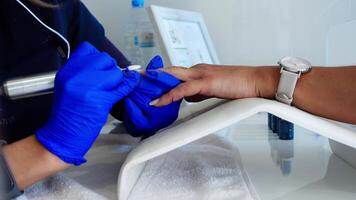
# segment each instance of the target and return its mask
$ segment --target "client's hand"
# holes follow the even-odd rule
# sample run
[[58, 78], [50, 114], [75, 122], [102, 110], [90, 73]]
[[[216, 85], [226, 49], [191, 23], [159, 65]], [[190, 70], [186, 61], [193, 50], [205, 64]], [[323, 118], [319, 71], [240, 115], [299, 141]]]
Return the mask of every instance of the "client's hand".
[[37, 132], [36, 136], [38, 141], [49, 151], [65, 162], [70, 164], [79, 165], [86, 161], [84, 156], [94, 142], [107, 119], [109, 112], [114, 104], [130, 93], [138, 84], [139, 74], [128, 72], [122, 72], [118, 67], [115, 61], [108, 54], [100, 52], [88, 43], [83, 43], [71, 57], [65, 66], [62, 67], [56, 75], [54, 100], [51, 115], [46, 125]]
[[264, 96], [261, 92], [259, 84], [264, 82], [262, 79], [270, 78], [268, 77], [260, 76], [259, 70], [274, 70], [271, 68], [261, 68], [241, 67], [219, 66], [201, 64], [190, 68], [174, 67], [159, 69], [162, 71], [172, 75], [184, 82], [180, 85], [161, 97], [153, 103], [157, 107], [164, 106], [186, 97], [187, 101], [200, 101], [208, 98], [215, 97], [227, 99], [235, 99], [253, 97]]

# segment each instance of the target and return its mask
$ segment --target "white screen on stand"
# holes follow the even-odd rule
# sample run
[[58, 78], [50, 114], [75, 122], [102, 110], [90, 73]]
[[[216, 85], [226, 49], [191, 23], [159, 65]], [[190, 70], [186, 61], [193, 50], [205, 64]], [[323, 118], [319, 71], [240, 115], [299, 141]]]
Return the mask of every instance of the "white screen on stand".
[[196, 64], [202, 63], [213, 64], [213, 60], [211, 56], [205, 39], [199, 23], [194, 22], [166, 19], [163, 21], [168, 37], [169, 35], [169, 41], [171, 44], [170, 54], [172, 63], [172, 65], [177, 66], [190, 67]]

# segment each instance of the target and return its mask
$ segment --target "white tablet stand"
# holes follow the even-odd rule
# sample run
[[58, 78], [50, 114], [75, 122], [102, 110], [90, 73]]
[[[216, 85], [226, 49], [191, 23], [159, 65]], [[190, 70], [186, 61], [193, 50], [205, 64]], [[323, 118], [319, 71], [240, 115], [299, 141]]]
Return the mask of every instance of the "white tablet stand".
[[356, 148], [356, 132], [342, 126], [330, 120], [315, 116], [295, 108], [275, 101], [263, 99], [251, 98], [253, 99], [245, 99], [230, 101], [195, 117], [190, 120], [178, 124], [155, 135], [139, 144], [128, 156], [121, 168], [120, 174], [118, 180], [118, 200], [127, 200], [133, 188], [141, 174], [147, 161], [173, 150], [209, 135], [260, 112], [267, 112], [326, 137], [351, 147]]
[[196, 12], [169, 8], [151, 5], [147, 10], [154, 28], [157, 34], [157, 38], [161, 48], [163, 57], [165, 61], [166, 66], [177, 66], [190, 67], [196, 64], [202, 63], [211, 64], [219, 64], [219, 60], [209, 34], [208, 29], [201, 14]]

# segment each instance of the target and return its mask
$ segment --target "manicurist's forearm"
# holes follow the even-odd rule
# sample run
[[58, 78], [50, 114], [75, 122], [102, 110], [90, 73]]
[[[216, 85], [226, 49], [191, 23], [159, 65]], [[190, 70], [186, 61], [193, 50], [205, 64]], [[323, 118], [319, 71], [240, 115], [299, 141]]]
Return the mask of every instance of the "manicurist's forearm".
[[[334, 68], [314, 67], [312, 71], [306, 74], [304, 74], [298, 82], [295, 91], [293, 105], [301, 109], [316, 115], [344, 122], [356, 124], [356, 67], [338, 67]], [[277, 89], [279, 77], [279, 68], [261, 68], [259, 74], [260, 85], [257, 87], [264, 88], [260, 91], [261, 97], [270, 98], [274, 98]]]
[[12, 172], [17, 183], [19, 188], [22, 190], [31, 185], [45, 178], [58, 172], [63, 170], [69, 166], [57, 157], [45, 149], [37, 140], [34, 135], [9, 145], [4, 146], [4, 155], [8, 165]]

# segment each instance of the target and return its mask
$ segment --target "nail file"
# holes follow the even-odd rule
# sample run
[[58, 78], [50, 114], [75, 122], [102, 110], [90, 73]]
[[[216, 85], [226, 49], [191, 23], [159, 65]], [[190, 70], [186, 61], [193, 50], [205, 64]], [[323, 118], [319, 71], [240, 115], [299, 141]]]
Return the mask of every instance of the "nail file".
[[[54, 88], [54, 84], [55, 78], [57, 72], [50, 72], [48, 73], [42, 74], [26, 77], [21, 77], [13, 79], [6, 81], [0, 89], [0, 95], [6, 96], [13, 100], [21, 99], [48, 94], [52, 93]], [[125, 68], [132, 71], [142, 72], [143, 68], [139, 65], [133, 65]], [[125, 70], [124, 68], [120, 70]]]

